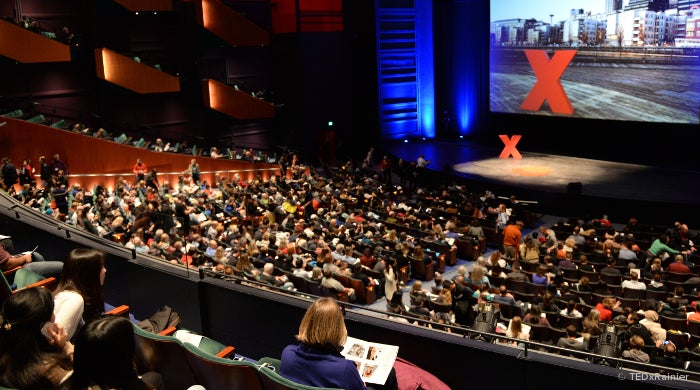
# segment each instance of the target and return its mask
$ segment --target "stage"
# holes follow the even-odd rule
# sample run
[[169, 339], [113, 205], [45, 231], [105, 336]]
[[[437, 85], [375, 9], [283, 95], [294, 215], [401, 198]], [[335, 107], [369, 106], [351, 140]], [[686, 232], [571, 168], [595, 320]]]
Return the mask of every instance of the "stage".
[[[493, 145], [485, 145], [463, 140], [450, 142], [442, 141], [419, 141], [390, 143], [386, 145], [386, 151], [396, 157], [413, 162], [422, 154], [431, 162], [428, 167], [435, 172], [452, 175], [480, 183], [487, 189], [491, 186], [497, 188], [493, 192], [498, 195], [509, 196], [511, 191], [522, 199], [526, 196], [555, 203], [578, 203], [586, 199], [589, 207], [598, 207], [601, 213], [615, 214], [618, 208], [627, 208], [620, 215], [639, 215], [638, 219], [646, 213], [654, 214], [666, 223], [672, 223], [669, 218], [690, 222], [689, 218], [698, 221], [698, 206], [700, 202], [700, 171], [676, 169], [536, 153], [518, 148], [523, 159], [498, 158], [505, 145], [496, 136]], [[580, 192], [569, 183], [581, 183]], [[698, 228], [697, 223], [691, 229]]]

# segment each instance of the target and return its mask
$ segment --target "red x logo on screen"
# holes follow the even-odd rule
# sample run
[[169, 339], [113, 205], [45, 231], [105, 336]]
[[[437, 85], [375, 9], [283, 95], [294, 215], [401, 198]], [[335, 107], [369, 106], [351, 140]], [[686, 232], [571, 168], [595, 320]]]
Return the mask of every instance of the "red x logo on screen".
[[561, 77], [576, 54], [577, 50], [566, 50], [556, 51], [550, 60], [547, 54], [544, 50], [524, 50], [526, 56], [535, 74], [537, 81], [522, 104], [520, 108], [529, 111], [538, 111], [546, 99], [553, 113], [571, 115], [574, 111], [569, 99], [564, 90], [559, 77]]
[[522, 155], [518, 151], [516, 148], [517, 143], [519, 142], [522, 137], [521, 135], [513, 135], [511, 139], [506, 135], [499, 135], [499, 137], [505, 145], [504, 149], [499, 156], [499, 158], [507, 158], [511, 156], [516, 159], [521, 159]]

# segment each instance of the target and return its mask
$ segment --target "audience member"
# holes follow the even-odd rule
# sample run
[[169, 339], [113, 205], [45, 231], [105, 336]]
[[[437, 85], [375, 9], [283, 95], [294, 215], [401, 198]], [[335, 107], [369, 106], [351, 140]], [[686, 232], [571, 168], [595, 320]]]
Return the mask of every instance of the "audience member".
[[599, 311], [600, 315], [600, 321], [607, 322], [612, 321], [613, 317], [613, 310], [620, 307], [621, 302], [616, 300], [614, 297], [605, 297], [602, 301], [596, 305], [595, 309]]
[[692, 270], [684, 263], [685, 261], [683, 254], [676, 254], [672, 263], [667, 266], [667, 271], [677, 273], [685, 273], [687, 274], [692, 273]]
[[629, 343], [629, 349], [622, 352], [622, 357], [625, 358], [644, 363], [650, 363], [650, 357], [646, 352], [642, 351], [642, 347], [644, 347], [645, 343], [642, 337], [635, 335], [630, 338]]
[[656, 356], [652, 357], [651, 362], [653, 364], [659, 365], [672, 368], [684, 368], [684, 362], [677, 354], [677, 350], [676, 346], [673, 342], [666, 340], [659, 345]]
[[[319, 298], [308, 308], [300, 324], [298, 333], [296, 337], [300, 344], [287, 346], [281, 354], [280, 374], [286, 378], [300, 384], [319, 387], [331, 387], [352, 390], [366, 390], [365, 385], [354, 362], [345, 359], [339, 352], [347, 340], [347, 331], [341, 309], [334, 299], [328, 298]], [[384, 388], [395, 390], [398, 386], [394, 372], [389, 378]]]
[[[509, 327], [506, 331], [506, 336], [512, 338], [527, 341], [529, 340], [529, 333], [523, 332], [523, 327], [522, 320], [520, 316], [514, 316], [509, 323]], [[517, 341], [511, 341], [512, 345], [519, 345]]]
[[573, 325], [568, 325], [566, 328], [566, 336], [559, 338], [556, 345], [557, 347], [576, 350], [579, 351], [585, 351], [586, 347], [584, 343], [578, 339], [578, 333], [576, 327]]
[[104, 313], [103, 285], [106, 273], [104, 265], [105, 253], [98, 250], [89, 248], [76, 248], [69, 253], [65, 261], [57, 289], [54, 294], [55, 304], [54, 308], [55, 322], [66, 329], [69, 340], [73, 339], [77, 331], [88, 322], [97, 318]]
[[11, 254], [14, 248], [14, 244], [10, 236], [4, 236], [0, 241], [0, 270], [4, 271], [8, 271], [17, 267], [22, 267], [46, 277], [59, 277], [64, 264], [59, 261], [45, 261], [44, 257], [35, 250], [30, 252], [25, 252], [18, 254]]
[[539, 262], [539, 258], [540, 254], [539, 248], [535, 240], [532, 236], [528, 235], [523, 239], [523, 243], [519, 247], [519, 258], [524, 262], [531, 263], [535, 263]]
[[56, 388], [72, 370], [73, 345], [69, 341], [64, 328], [53, 322], [54, 302], [50, 291], [44, 288], [29, 288], [20, 290], [9, 296], [3, 305], [0, 323], [0, 385], [15, 389], [47, 389]]
[[577, 310], [576, 307], [576, 302], [572, 300], [568, 300], [567, 307], [565, 308], [560, 311], [560, 315], [570, 317], [576, 318], [580, 318], [582, 317], [582, 313]]
[[631, 279], [622, 281], [621, 286], [624, 295], [624, 290], [646, 290], [647, 287], [645, 283], [639, 280], [639, 275], [638, 271], [631, 271], [630, 278]]
[[66, 390], [103, 389], [113, 389], [148, 390], [164, 388], [162, 377], [157, 372], [147, 372], [139, 376], [134, 368], [135, 348], [133, 324], [127, 318], [116, 316], [104, 316], [89, 323], [78, 332], [75, 343], [75, 349], [73, 365], [73, 372], [61, 388]]

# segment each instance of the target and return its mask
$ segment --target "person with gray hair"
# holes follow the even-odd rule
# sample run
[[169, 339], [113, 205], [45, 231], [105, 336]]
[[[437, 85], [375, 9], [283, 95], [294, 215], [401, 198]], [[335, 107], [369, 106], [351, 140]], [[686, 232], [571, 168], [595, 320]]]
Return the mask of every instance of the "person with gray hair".
[[274, 267], [273, 263], [266, 263], [263, 267], [263, 272], [259, 276], [259, 280], [274, 286], [290, 290], [294, 289], [294, 284], [290, 281], [289, 281], [287, 277], [283, 275], [273, 275]]
[[349, 287], [345, 287], [342, 283], [333, 277], [333, 273], [327, 269], [323, 269], [323, 277], [321, 281], [321, 286], [340, 292], [347, 292], [349, 301], [355, 301], [356, 297], [355, 289]]

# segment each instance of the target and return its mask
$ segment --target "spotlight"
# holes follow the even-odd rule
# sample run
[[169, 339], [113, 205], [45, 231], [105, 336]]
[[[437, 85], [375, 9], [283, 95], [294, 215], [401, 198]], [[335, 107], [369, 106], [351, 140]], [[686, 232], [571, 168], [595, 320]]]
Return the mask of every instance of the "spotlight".
[[404, 143], [408, 143], [408, 139], [404, 139]]
[[424, 141], [427, 139], [424, 137], [422, 137], [422, 140]]
[[459, 138], [462, 139], [465, 137], [462, 135], [460, 135]]

